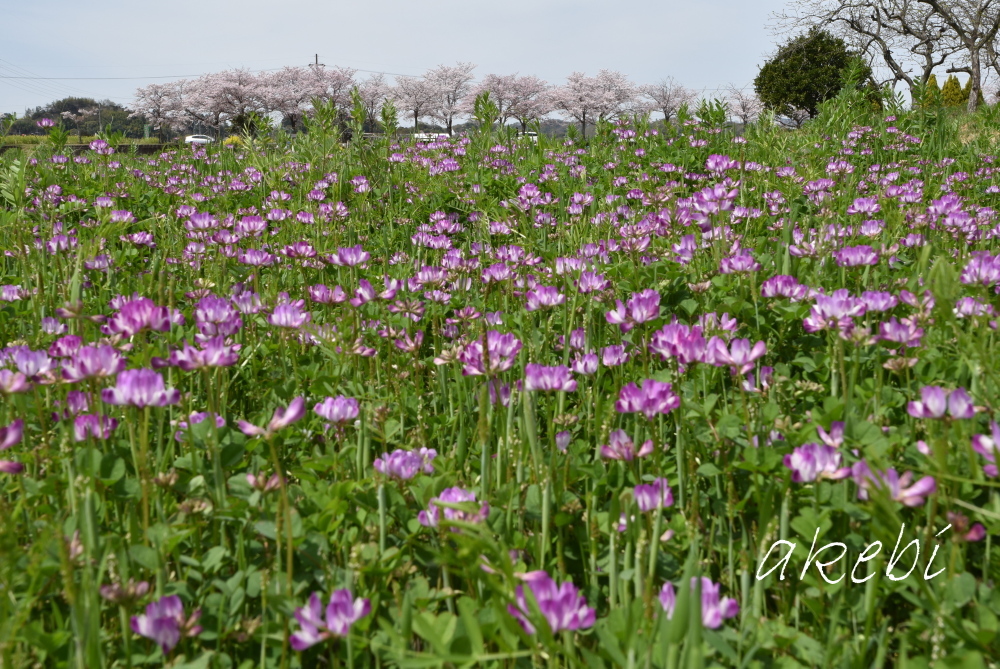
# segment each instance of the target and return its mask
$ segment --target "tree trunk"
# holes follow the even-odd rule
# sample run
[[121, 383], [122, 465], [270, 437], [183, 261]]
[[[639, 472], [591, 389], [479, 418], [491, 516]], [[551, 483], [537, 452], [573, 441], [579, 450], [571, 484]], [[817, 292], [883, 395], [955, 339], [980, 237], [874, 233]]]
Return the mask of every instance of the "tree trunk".
[[971, 113], [976, 110], [981, 94], [981, 64], [980, 53], [978, 49], [970, 50], [970, 74], [972, 82], [970, 95], [968, 102], [967, 111]]

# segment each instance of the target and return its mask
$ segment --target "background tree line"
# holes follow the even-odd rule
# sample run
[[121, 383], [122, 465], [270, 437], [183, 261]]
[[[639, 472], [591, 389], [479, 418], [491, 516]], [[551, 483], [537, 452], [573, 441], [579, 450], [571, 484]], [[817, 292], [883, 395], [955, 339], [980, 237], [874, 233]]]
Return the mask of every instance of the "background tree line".
[[27, 110], [24, 116], [14, 119], [10, 125], [9, 134], [20, 135], [46, 135], [47, 130], [36, 125], [39, 119], [48, 118], [62, 122], [64, 127], [74, 135], [94, 135], [100, 132], [122, 133], [125, 137], [136, 138], [144, 137], [145, 119], [134, 116], [132, 110], [110, 100], [97, 100], [85, 97], [67, 97], [36, 108]]

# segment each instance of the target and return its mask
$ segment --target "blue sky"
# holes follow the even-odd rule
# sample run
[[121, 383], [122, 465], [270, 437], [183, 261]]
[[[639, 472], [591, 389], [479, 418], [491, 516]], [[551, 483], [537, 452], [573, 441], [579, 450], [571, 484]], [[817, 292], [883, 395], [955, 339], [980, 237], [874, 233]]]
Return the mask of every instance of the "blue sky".
[[[137, 87], [182, 75], [195, 75], [235, 67], [263, 70], [310, 63], [317, 52], [322, 63], [417, 76], [433, 66], [461, 61], [477, 63], [476, 74], [521, 72], [559, 83], [574, 69], [592, 74], [603, 67], [623, 71], [636, 83], [653, 83], [669, 76], [690, 88], [712, 90], [732, 83], [740, 87], [749, 84], [767, 55], [773, 51], [775, 39], [767, 28], [769, 15], [787, 5], [785, 0], [620, 0], [616, 4], [591, 0], [509, 0], [503, 4], [462, 0], [402, 1], [287, 0], [279, 10], [271, 0], [228, 2], [180, 0], [165, 4], [130, 0], [89, 0], [85, 3], [53, 0], [43, 3], [9, 3], [2, 13], [8, 27], [0, 51], [0, 77], [31, 77], [27, 79], [0, 78], [0, 112], [22, 111], [70, 95], [112, 99], [127, 105]], [[77, 79], [44, 79], [40, 77], [72, 77]]]

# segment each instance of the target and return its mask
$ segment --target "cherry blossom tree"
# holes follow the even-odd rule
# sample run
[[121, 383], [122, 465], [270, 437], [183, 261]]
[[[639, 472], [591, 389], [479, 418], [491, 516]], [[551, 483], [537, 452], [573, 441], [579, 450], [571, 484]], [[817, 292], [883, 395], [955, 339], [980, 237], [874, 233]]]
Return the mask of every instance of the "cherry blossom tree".
[[429, 115], [432, 107], [436, 104], [438, 97], [438, 92], [435, 86], [424, 78], [410, 77], [399, 77], [395, 87], [395, 98], [399, 101], [400, 109], [413, 115], [414, 123], [414, 130], [416, 133], [419, 123], [419, 119]]
[[350, 92], [354, 85], [355, 70], [348, 68], [311, 66], [307, 67], [286, 67], [274, 72], [257, 73], [241, 69], [206, 74], [194, 79], [183, 79], [167, 84], [155, 84], [137, 90], [133, 109], [156, 126], [166, 123], [175, 127], [199, 123], [219, 130], [226, 123], [241, 123], [254, 116], [263, 117], [279, 112], [295, 129], [304, 115], [311, 113], [314, 99], [332, 103], [336, 108], [343, 109], [350, 105]]
[[601, 69], [595, 78], [595, 83], [599, 93], [598, 116], [600, 121], [615, 120], [630, 115], [648, 115], [650, 109], [641, 100], [639, 94], [641, 90], [622, 73], [617, 71]]
[[285, 67], [275, 72], [261, 74], [266, 109], [269, 113], [274, 112], [281, 114], [284, 120], [288, 121], [293, 130], [297, 129], [303, 117], [311, 107], [311, 101], [315, 98], [321, 97], [325, 91], [321, 73], [317, 68]]
[[526, 131], [529, 122], [539, 120], [551, 112], [553, 108], [549, 92], [551, 88], [547, 82], [533, 75], [525, 75], [517, 78], [514, 83], [512, 98], [513, 102], [510, 107], [511, 115], [520, 122], [522, 131]]
[[144, 117], [154, 129], [160, 131], [162, 139], [162, 128], [176, 128], [182, 125], [181, 87], [178, 81], [164, 84], [153, 84], [140, 88], [136, 92], [134, 101], [131, 107], [130, 117]]
[[267, 112], [279, 112], [290, 123], [293, 129], [298, 127], [300, 120], [313, 109], [313, 100], [332, 102], [339, 110], [344, 108], [350, 103], [350, 90], [353, 86], [355, 70], [348, 68], [328, 68], [321, 65], [305, 67], [286, 67], [274, 73], [261, 73], [261, 83], [265, 99]]
[[505, 75], [489, 74], [476, 84], [464, 99], [461, 109], [462, 113], [468, 114], [472, 112], [473, 104], [476, 97], [485, 92], [490, 94], [490, 98], [497, 106], [499, 123], [504, 126], [510, 119], [516, 119], [521, 122], [522, 130], [526, 129], [527, 123], [546, 114], [550, 111], [546, 94], [550, 86], [543, 80], [533, 75], [520, 76], [516, 74]]
[[179, 80], [177, 94], [178, 98], [179, 114], [185, 125], [200, 124], [219, 130], [227, 119], [226, 112], [217, 94], [219, 88], [222, 84], [222, 73], [210, 73], [191, 80]]
[[583, 135], [585, 138], [588, 120], [592, 122], [596, 119], [597, 109], [601, 102], [595, 79], [581, 72], [573, 72], [568, 77], [565, 85], [553, 89], [550, 93], [552, 106], [566, 116], [580, 123]]
[[335, 67], [327, 68], [322, 65], [317, 68], [310, 66], [311, 70], [318, 69], [322, 90], [318, 96], [321, 100], [331, 102], [339, 109], [348, 109], [351, 104], [351, 90], [355, 87], [356, 83], [354, 78], [357, 72], [354, 68]]
[[443, 123], [447, 129], [448, 134], [452, 135], [454, 118], [461, 114], [462, 102], [472, 88], [474, 64], [461, 62], [454, 66], [441, 65], [429, 71], [424, 75], [424, 79], [434, 92], [434, 100], [428, 109], [429, 115]]
[[621, 73], [608, 70], [600, 70], [596, 77], [588, 77], [585, 73], [575, 72], [567, 77], [567, 84], [551, 91], [551, 98], [554, 108], [580, 123], [582, 131], [585, 137], [588, 122], [595, 123], [599, 121], [612, 120], [641, 110], [638, 99], [638, 88]]
[[357, 85], [358, 93], [366, 112], [366, 123], [373, 125], [377, 123], [384, 103], [388, 100], [392, 100], [394, 95], [393, 89], [385, 80], [384, 76], [380, 73], [371, 76]]
[[748, 90], [741, 89], [730, 83], [726, 89], [726, 100], [730, 113], [737, 118], [745, 125], [751, 123], [756, 120], [764, 109], [764, 106], [752, 89]]
[[213, 76], [213, 89], [209, 94], [227, 119], [248, 115], [252, 113], [264, 115], [270, 111], [268, 107], [268, 90], [266, 78], [261, 75], [245, 69], [226, 70]]
[[651, 100], [653, 109], [663, 114], [665, 122], [669, 122], [684, 104], [690, 104], [696, 99], [697, 93], [679, 84], [672, 78], [668, 77], [656, 84], [644, 86], [641, 93]]

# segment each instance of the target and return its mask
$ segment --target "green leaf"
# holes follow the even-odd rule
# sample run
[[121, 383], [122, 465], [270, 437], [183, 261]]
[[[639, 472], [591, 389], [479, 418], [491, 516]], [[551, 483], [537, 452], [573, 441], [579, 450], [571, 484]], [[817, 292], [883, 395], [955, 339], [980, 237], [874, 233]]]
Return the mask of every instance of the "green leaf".
[[963, 572], [952, 577], [948, 582], [946, 589], [948, 599], [957, 607], [963, 606], [969, 602], [975, 594], [976, 584], [975, 578], [968, 572]]
[[202, 568], [207, 572], [216, 572], [222, 563], [229, 555], [228, 549], [222, 546], [215, 546], [208, 550], [201, 563]]
[[618, 666], [626, 666], [628, 663], [626, 657], [619, 646], [617, 639], [611, 633], [605, 624], [599, 624], [595, 626], [595, 630], [600, 641], [600, 646], [601, 650], [605, 651]]
[[724, 656], [735, 665], [739, 663], [739, 657], [735, 650], [729, 644], [717, 631], [705, 628], [702, 633], [705, 640], [711, 647]]
[[254, 526], [257, 532], [264, 537], [268, 539], [275, 540], [277, 535], [276, 532], [276, 525], [274, 521], [263, 520], [255, 522]]
[[102, 484], [109, 486], [114, 484], [121, 479], [125, 474], [126, 468], [124, 459], [113, 454], [108, 453], [102, 458], [100, 466], [100, 477]]
[[235, 467], [240, 464], [245, 454], [246, 448], [244, 443], [227, 443], [221, 448], [220, 458], [223, 468], [229, 469]]
[[709, 477], [718, 475], [722, 473], [722, 471], [712, 463], [703, 463], [697, 470], [698, 475]]
[[829, 518], [829, 510], [824, 509], [824, 511], [817, 515], [815, 511], [811, 508], [806, 507], [801, 510], [799, 514], [790, 524], [792, 528], [806, 541], [806, 549], [810, 545], [815, 535], [817, 527], [821, 529], [819, 535], [817, 542], [832, 528], [832, 523]]
[[980, 669], [986, 667], [983, 657], [979, 652], [973, 651], [966, 651], [949, 655], [933, 664], [934, 669], [960, 669]]
[[197, 658], [189, 662], [184, 662], [172, 665], [173, 669], [208, 669], [210, 661], [215, 654], [215, 651], [210, 650], [205, 652]]
[[129, 548], [129, 555], [132, 560], [149, 571], [155, 571], [159, 569], [160, 564], [159, 555], [153, 548], [142, 545], [134, 545]]
[[477, 608], [475, 603], [470, 597], [462, 597], [457, 602], [461, 620], [466, 634], [469, 638], [471, 650], [474, 655], [481, 655], [485, 653], [482, 633], [476, 615]]

